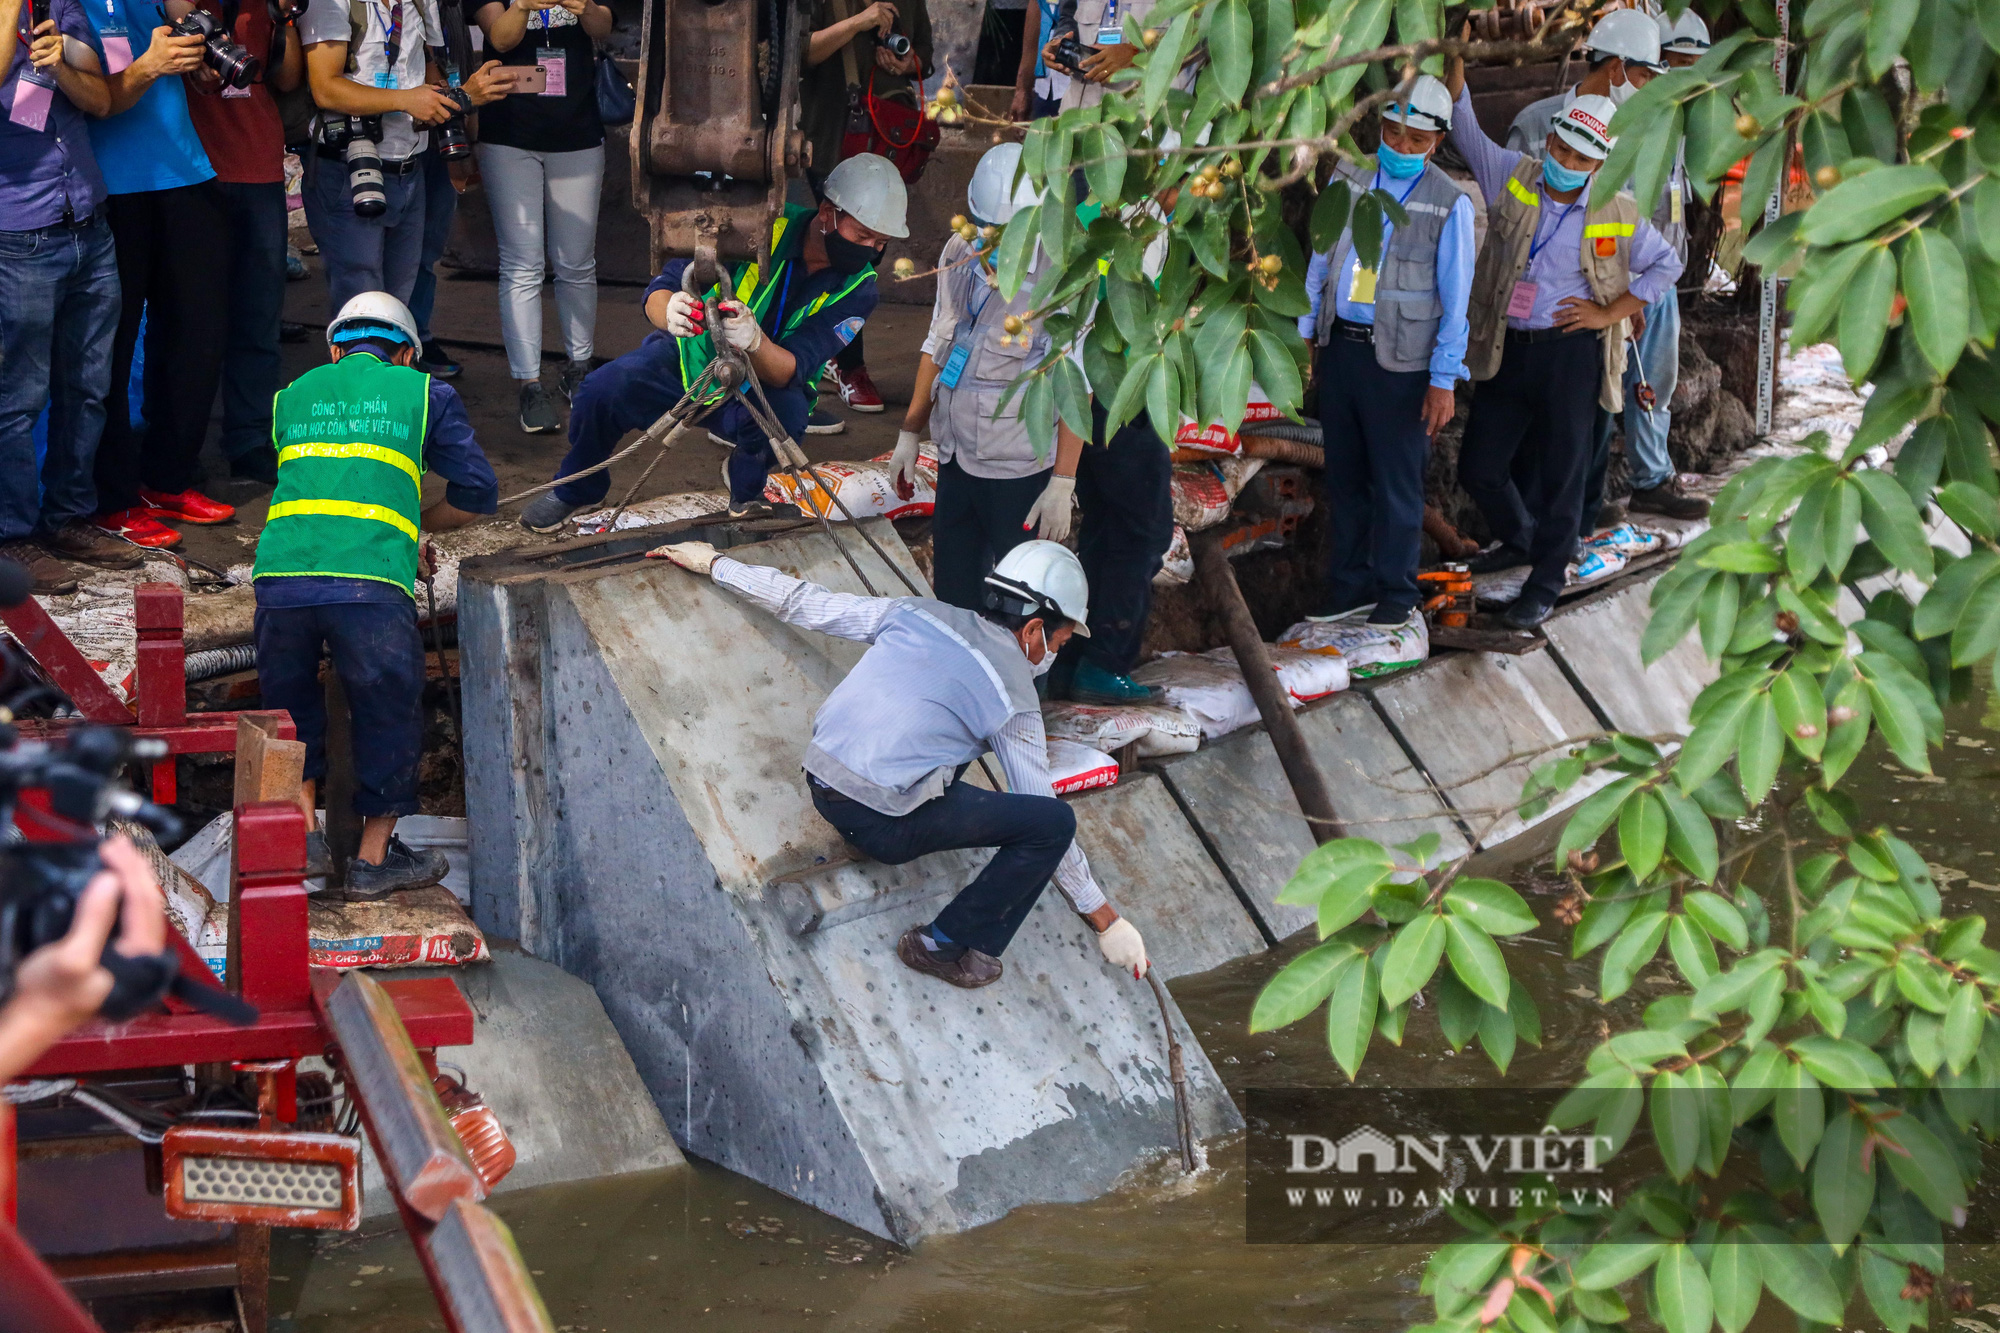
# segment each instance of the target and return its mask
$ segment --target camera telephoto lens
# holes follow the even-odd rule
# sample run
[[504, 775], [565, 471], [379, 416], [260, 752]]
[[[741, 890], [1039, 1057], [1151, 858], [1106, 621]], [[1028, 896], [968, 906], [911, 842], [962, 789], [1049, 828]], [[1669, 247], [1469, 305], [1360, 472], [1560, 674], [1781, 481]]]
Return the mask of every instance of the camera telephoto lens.
[[380, 217], [386, 210], [386, 194], [384, 186], [383, 165], [375, 135], [378, 131], [368, 122], [359, 118], [350, 118], [348, 137], [344, 155], [348, 170], [352, 205], [357, 216], [367, 218]]
[[438, 148], [441, 156], [448, 161], [457, 161], [471, 156], [472, 150], [466, 131], [465, 117], [472, 109], [471, 96], [460, 87], [449, 87], [443, 91], [459, 109], [437, 132]]
[[196, 36], [202, 38], [205, 44], [204, 61], [226, 87], [247, 88], [261, 74], [262, 62], [245, 48], [231, 39], [215, 17], [202, 10], [192, 10], [171, 26], [171, 32], [177, 36]]

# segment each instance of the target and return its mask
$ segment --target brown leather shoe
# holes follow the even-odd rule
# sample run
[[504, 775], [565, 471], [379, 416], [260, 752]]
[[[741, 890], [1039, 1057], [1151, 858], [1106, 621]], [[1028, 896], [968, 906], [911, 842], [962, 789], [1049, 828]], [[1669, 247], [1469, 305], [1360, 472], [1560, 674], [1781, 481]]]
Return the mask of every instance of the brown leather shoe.
[[941, 953], [927, 948], [919, 938], [922, 927], [906, 930], [897, 943], [897, 956], [906, 966], [915, 971], [938, 978], [961, 988], [974, 989], [989, 985], [1001, 978], [1004, 969], [1001, 960], [969, 948], [955, 959], [946, 960]]
[[1710, 502], [1687, 494], [1676, 475], [1654, 487], [1633, 490], [1628, 507], [1634, 513], [1650, 513], [1686, 520], [1705, 518], [1710, 512]]
[[44, 547], [59, 558], [111, 569], [131, 569], [140, 567], [143, 561], [143, 551], [131, 543], [112, 536], [92, 524], [72, 520], [43, 540]]
[[0, 558], [21, 565], [28, 573], [32, 581], [32, 592], [43, 595], [66, 595], [77, 591], [78, 581], [65, 566], [50, 557], [36, 543], [26, 540], [0, 543]]

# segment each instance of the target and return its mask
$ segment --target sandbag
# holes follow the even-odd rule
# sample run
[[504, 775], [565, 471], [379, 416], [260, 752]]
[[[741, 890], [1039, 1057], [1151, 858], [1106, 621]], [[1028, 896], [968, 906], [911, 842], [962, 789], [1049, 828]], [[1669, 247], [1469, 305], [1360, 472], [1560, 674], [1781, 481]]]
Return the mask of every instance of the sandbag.
[[1243, 450], [1241, 431], [1262, 424], [1285, 420], [1284, 414], [1271, 403], [1262, 388], [1253, 381], [1250, 386], [1248, 402], [1239, 432], [1228, 431], [1219, 423], [1200, 425], [1186, 418], [1176, 434], [1174, 444], [1177, 449], [1185, 449], [1198, 453], [1220, 456], [1238, 456]]
[[1048, 744], [1048, 759], [1053, 791], [1059, 795], [1115, 785], [1120, 773], [1118, 763], [1109, 756], [1088, 746], [1066, 739], [1049, 739]]
[[1110, 754], [1131, 744], [1140, 759], [1190, 752], [1198, 748], [1202, 733], [1200, 725], [1187, 714], [1166, 705], [1156, 704], [1106, 705], [1053, 701], [1041, 705], [1047, 736], [1073, 741]]
[[[1401, 627], [1368, 626], [1365, 615], [1356, 615], [1332, 621], [1301, 621], [1285, 631], [1278, 640], [1281, 649], [1338, 658], [1351, 676], [1366, 677], [1410, 666], [1427, 659], [1429, 652], [1428, 624], [1420, 614]], [[1525, 580], [1527, 571], [1524, 566], [1519, 575]]]
[[764, 496], [770, 503], [792, 503], [808, 514], [823, 514], [836, 521], [844, 520], [841, 504], [856, 520], [869, 517], [904, 518], [930, 516], [935, 508], [938, 463], [934, 446], [920, 446], [912, 497], [906, 500], [897, 495], [888, 453], [863, 462], [831, 462], [815, 464], [813, 472], [838, 499], [838, 506], [809, 474], [770, 473]]

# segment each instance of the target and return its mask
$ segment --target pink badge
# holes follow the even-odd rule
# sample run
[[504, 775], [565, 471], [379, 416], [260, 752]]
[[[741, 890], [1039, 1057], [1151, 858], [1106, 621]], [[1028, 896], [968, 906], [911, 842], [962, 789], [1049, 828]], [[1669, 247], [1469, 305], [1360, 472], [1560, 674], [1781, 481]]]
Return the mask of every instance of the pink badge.
[[116, 74], [131, 65], [133, 58], [129, 39], [124, 36], [105, 35], [101, 37], [105, 58], [106, 74]]
[[24, 75], [17, 80], [9, 118], [11, 122], [33, 132], [41, 132], [46, 128], [48, 113], [53, 101], [53, 88], [37, 79]]
[[537, 64], [546, 72], [546, 84], [542, 95], [552, 97], [562, 97], [566, 95], [566, 52], [558, 48], [543, 48], [536, 51]]
[[1525, 282], [1518, 282], [1513, 289], [1505, 314], [1509, 318], [1527, 319], [1531, 315], [1537, 291], [1537, 284]]

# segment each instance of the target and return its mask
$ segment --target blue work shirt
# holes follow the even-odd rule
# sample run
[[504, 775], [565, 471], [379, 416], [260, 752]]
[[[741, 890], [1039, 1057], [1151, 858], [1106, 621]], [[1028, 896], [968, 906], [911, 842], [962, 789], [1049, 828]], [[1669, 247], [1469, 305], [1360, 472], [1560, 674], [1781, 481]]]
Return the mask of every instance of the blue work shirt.
[[[1443, 311], [1429, 365], [1430, 384], [1436, 388], [1452, 389], [1458, 380], [1470, 377], [1463, 364], [1469, 341], [1469, 299], [1475, 263], [1474, 219], [1471, 201], [1462, 194], [1453, 204], [1439, 236], [1436, 271], [1437, 290]], [[1347, 264], [1338, 278], [1335, 312], [1339, 319], [1371, 326], [1374, 322], [1374, 303], [1357, 303], [1348, 299], [1358, 267], [1358, 251], [1350, 246]], [[1312, 309], [1298, 320], [1299, 332], [1310, 342], [1314, 337], [1332, 251], [1312, 255], [1305, 281]], [[1382, 248], [1386, 252], [1395, 224], [1385, 213], [1382, 226]], [[1405, 199], [1415, 190], [1418, 177], [1400, 195]], [[1378, 169], [1374, 187], [1383, 188], [1385, 180]], [[1393, 192], [1397, 182], [1386, 182]]]
[[[86, 115], [58, 88], [52, 88], [43, 130], [31, 130], [11, 119], [15, 102], [29, 68], [27, 28], [29, 5], [23, 1], [12, 60], [0, 82], [0, 231], [31, 231], [63, 222], [67, 208], [71, 222], [84, 220], [98, 211], [106, 193], [90, 137]], [[79, 0], [52, 0], [50, 15], [60, 33], [84, 43], [102, 59], [96, 33]]]
[[[426, 469], [446, 479], [445, 500], [455, 508], [477, 514], [494, 514], [498, 508], [498, 481], [489, 461], [477, 441], [463, 401], [452, 386], [432, 377], [429, 385], [428, 424], [423, 444], [423, 461]], [[412, 599], [399, 587], [376, 580], [308, 575], [292, 577], [259, 579], [255, 583], [257, 605], [262, 608], [292, 608], [347, 603], [408, 603]]]
[[[106, 119], [89, 121], [88, 130], [109, 194], [118, 195], [182, 187], [213, 179], [216, 174], [190, 118], [182, 76], [158, 78], [129, 110]], [[161, 12], [154, 4], [132, 0], [83, 0], [86, 13], [97, 30], [106, 73], [116, 72], [148, 51], [154, 28], [162, 25]]]
[[[1541, 200], [1532, 255], [1520, 281], [1535, 284], [1535, 294], [1528, 318], [1507, 317], [1508, 328], [1543, 329], [1554, 327], [1556, 307], [1569, 297], [1595, 301], [1582, 269], [1583, 230], [1589, 209], [1590, 184], [1571, 205], [1549, 199], [1545, 184], [1538, 180], [1535, 185]], [[1486, 136], [1475, 116], [1469, 94], [1462, 91], [1454, 106], [1451, 139], [1470, 167], [1487, 201], [1497, 200], [1524, 154], [1501, 147]], [[1683, 261], [1648, 220], [1638, 219], [1628, 251], [1629, 292], [1648, 307], [1673, 287], [1684, 267]]]
[[[828, 266], [812, 274], [794, 253], [761, 322], [764, 333], [796, 358], [795, 375], [784, 385], [763, 384], [768, 396], [806, 395], [806, 382], [857, 337], [878, 302], [877, 283], [871, 278], [844, 297], [807, 316], [790, 334], [780, 337], [777, 332], [795, 311], [845, 284], [852, 276]], [[765, 447], [765, 438], [741, 404], [731, 399], [715, 411], [705, 424], [715, 433], [757, 451]], [[679, 292], [689, 260], [670, 260], [646, 290], [642, 305], [657, 291]], [[670, 335], [657, 329], [644, 340], [647, 345], [674, 342]]]

